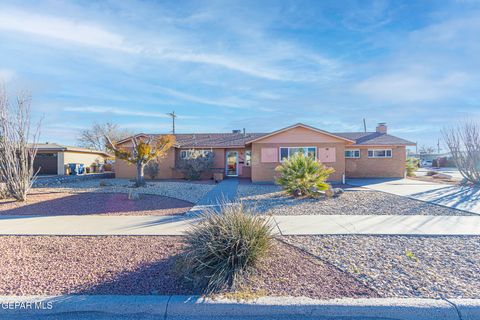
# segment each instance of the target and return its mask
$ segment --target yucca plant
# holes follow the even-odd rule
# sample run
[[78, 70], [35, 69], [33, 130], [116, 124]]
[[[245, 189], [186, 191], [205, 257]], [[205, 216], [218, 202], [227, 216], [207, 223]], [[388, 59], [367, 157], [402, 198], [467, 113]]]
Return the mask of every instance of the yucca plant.
[[203, 216], [203, 220], [198, 224], [193, 226], [186, 234], [186, 245], [183, 257], [184, 269], [197, 287], [201, 287], [207, 294], [227, 290], [235, 289], [237, 285], [244, 281], [247, 274], [253, 270], [258, 261], [266, 255], [272, 244], [272, 225], [267, 217], [254, 214], [253, 209], [248, 209], [240, 203], [222, 204], [220, 210], [207, 209]]
[[329, 168], [318, 162], [313, 158], [300, 153], [298, 153], [287, 159], [275, 169], [280, 175], [276, 182], [282, 186], [287, 193], [294, 196], [311, 196], [315, 195], [317, 191], [326, 190], [330, 188], [330, 186], [326, 181], [330, 175], [334, 172], [334, 168]]

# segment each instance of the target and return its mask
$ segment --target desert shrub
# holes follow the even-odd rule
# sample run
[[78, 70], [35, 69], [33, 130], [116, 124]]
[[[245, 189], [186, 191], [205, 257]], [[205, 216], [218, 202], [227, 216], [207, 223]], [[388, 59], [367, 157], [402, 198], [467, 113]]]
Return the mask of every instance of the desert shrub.
[[299, 153], [285, 160], [282, 165], [278, 166], [275, 170], [280, 173], [280, 177], [275, 181], [282, 186], [287, 193], [294, 196], [314, 196], [318, 194], [318, 191], [330, 189], [330, 185], [325, 182], [334, 171], [334, 168], [329, 168], [312, 158]]
[[234, 289], [244, 281], [249, 273], [254, 270], [258, 261], [266, 256], [272, 244], [272, 225], [267, 217], [254, 214], [253, 209], [247, 209], [240, 203], [223, 204], [218, 212], [212, 209], [205, 212], [201, 223], [193, 226], [186, 234], [186, 245], [182, 260], [183, 269], [195, 286], [203, 289], [207, 294], [215, 292]]
[[155, 179], [157, 176], [159, 172], [159, 163], [156, 161], [151, 161], [145, 166], [144, 170], [145, 174], [151, 179]]
[[415, 171], [418, 171], [419, 159], [415, 158], [408, 158], [406, 161], [406, 170], [407, 176], [412, 177], [416, 176], [415, 175]]
[[180, 171], [184, 174], [185, 178], [189, 180], [197, 180], [201, 178], [202, 173], [211, 171], [214, 163], [214, 152], [205, 152], [202, 150], [188, 150], [186, 159], [179, 159], [176, 165], [176, 169]]

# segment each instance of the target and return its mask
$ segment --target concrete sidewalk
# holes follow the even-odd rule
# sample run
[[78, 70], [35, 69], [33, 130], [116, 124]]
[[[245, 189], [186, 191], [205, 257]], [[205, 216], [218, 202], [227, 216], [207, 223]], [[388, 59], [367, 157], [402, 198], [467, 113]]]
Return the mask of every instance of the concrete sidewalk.
[[[104, 295], [96, 296], [72, 295], [70, 296], [28, 296], [24, 297], [0, 296], [0, 318], [5, 319], [19, 319], [13, 317], [18, 316], [34, 320], [37, 316], [60, 315], [67, 317], [61, 319], [77, 319], [81, 315], [95, 314], [126, 315], [149, 315], [164, 319], [280, 319], [349, 319], [353, 320], [378, 319], [405, 320], [467, 320], [480, 319], [480, 300], [455, 299], [451, 300], [408, 298], [404, 299], [390, 298], [353, 299], [349, 298], [326, 300], [319, 300], [301, 297], [261, 297], [252, 301], [240, 301], [221, 298], [207, 299], [196, 296], [115, 296]], [[25, 308], [28, 302], [31, 308]]]
[[473, 213], [480, 215], [480, 188], [476, 187], [449, 185], [410, 179], [348, 179], [347, 184], [406, 197], [435, 204]]
[[[298, 215], [294, 216], [273, 216], [272, 221], [275, 225], [275, 230], [282, 235], [347, 235], [351, 234], [374, 235], [480, 235], [480, 217], [474, 216], [397, 216], [375, 215]], [[200, 218], [196, 215], [178, 216], [108, 216], [92, 215], [88, 216], [0, 216], [0, 235], [182, 235], [189, 228], [190, 224], [198, 222]]]

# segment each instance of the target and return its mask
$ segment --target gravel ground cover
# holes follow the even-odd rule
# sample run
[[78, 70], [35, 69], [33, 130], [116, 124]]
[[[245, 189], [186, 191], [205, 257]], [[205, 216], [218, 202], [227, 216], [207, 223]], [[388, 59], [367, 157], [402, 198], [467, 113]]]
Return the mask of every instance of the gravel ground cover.
[[277, 215], [395, 215], [447, 215], [451, 216], [476, 215], [471, 213], [466, 212], [400, 196], [385, 193], [356, 187], [345, 186], [341, 186], [345, 191], [339, 198], [300, 199], [291, 197], [282, 192], [281, 187], [274, 185], [240, 184], [238, 187], [238, 198], [245, 204], [253, 207], [260, 212]]
[[[1, 236], [0, 241], [0, 251], [2, 255], [0, 262], [0, 273], [2, 277], [0, 284], [0, 295], [116, 294], [190, 294], [199, 293], [183, 286], [175, 272], [175, 258], [183, 247], [182, 237], [137, 236], [131, 237], [86, 237], [30, 236], [26, 237], [10, 236]], [[261, 295], [283, 295], [306, 296], [321, 298], [375, 296], [375, 293], [353, 277], [293, 247], [278, 243], [271, 257], [263, 262], [258, 273], [249, 281], [250, 289]]]
[[138, 188], [132, 188], [133, 182], [127, 179], [106, 179], [102, 180], [93, 180], [79, 181], [72, 183], [61, 184], [55, 187], [35, 188], [44, 192], [87, 192], [110, 193], [127, 193], [133, 190], [138, 193], [145, 194], [160, 195], [179, 199], [195, 203], [215, 186], [208, 181], [204, 183], [200, 182], [166, 181], [148, 181], [146, 186]]
[[444, 236], [440, 237], [386, 236], [294, 236], [285, 237], [285, 241], [296, 245], [330, 263], [351, 275], [369, 287], [374, 289], [381, 297], [409, 297], [438, 298], [442, 295], [448, 298], [480, 298], [480, 246], [480, 237]]
[[12, 200], [0, 200], [0, 215], [87, 215], [91, 214], [110, 215], [173, 215], [182, 214], [188, 211], [193, 205], [192, 203], [177, 199], [163, 196], [142, 194], [139, 200], [129, 200], [127, 193], [95, 193], [87, 192], [77, 193], [55, 192], [42, 192], [35, 188], [28, 198], [28, 202], [16, 202]]

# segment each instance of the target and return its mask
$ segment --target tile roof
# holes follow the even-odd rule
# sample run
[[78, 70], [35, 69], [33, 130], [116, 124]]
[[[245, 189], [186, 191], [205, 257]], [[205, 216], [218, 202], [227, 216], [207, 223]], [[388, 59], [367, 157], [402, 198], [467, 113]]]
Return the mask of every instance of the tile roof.
[[[184, 148], [225, 148], [244, 147], [246, 143], [272, 133], [246, 133], [245, 135], [242, 133], [192, 133], [188, 134], [175, 134], [177, 142], [177, 147]], [[381, 146], [396, 145], [415, 145], [415, 143], [392, 135], [375, 132], [342, 132], [338, 133], [325, 131], [326, 133], [346, 139], [354, 141], [356, 145], [377, 145]], [[136, 136], [161, 136], [161, 134], [154, 134], [150, 135], [144, 134], [140, 134]]]
[[341, 133], [333, 133], [333, 134], [352, 140], [356, 141], [355, 145], [415, 145], [415, 143], [389, 134], [380, 133], [376, 132], [343, 132]]

